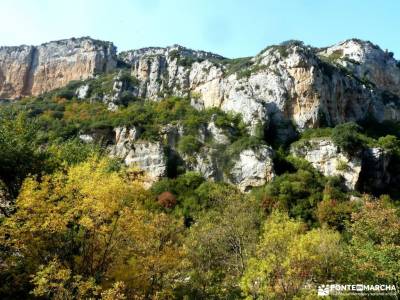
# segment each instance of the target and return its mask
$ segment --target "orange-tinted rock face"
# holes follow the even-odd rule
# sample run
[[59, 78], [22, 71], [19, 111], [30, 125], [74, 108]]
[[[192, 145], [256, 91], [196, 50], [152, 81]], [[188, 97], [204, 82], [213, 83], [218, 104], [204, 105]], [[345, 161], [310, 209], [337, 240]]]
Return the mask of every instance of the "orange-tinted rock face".
[[57, 41], [35, 46], [5, 47], [0, 47], [0, 98], [15, 99], [24, 96], [37, 95], [50, 90], [64, 86], [71, 80], [77, 80], [86, 79], [97, 73], [110, 71], [116, 67], [116, 49], [112, 43], [99, 41], [88, 38], [81, 38], [79, 39], [73, 39]]

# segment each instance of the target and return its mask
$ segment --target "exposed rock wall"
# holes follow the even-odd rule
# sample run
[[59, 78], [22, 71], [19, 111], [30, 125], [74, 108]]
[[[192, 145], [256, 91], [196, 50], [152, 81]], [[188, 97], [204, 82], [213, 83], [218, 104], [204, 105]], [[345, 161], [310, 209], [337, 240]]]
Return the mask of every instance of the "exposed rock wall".
[[[390, 52], [384, 51], [371, 43], [352, 39], [326, 49], [315, 49], [297, 42], [268, 47], [256, 56], [239, 60], [228, 60], [219, 55], [203, 51], [195, 51], [176, 45], [164, 48], [147, 48], [123, 52], [118, 58], [132, 69], [132, 74], [139, 80], [138, 89], [130, 93], [143, 98], [155, 100], [160, 99], [168, 95], [189, 96], [194, 106], [198, 108], [219, 107], [225, 111], [241, 112], [252, 133], [258, 124], [268, 125], [271, 121], [278, 125], [285, 121], [292, 121], [300, 129], [360, 120], [368, 116], [374, 116], [378, 121], [389, 120], [400, 120], [400, 65]], [[52, 42], [38, 46], [4, 47], [0, 48], [0, 98], [16, 98], [26, 95], [36, 95], [62, 86], [72, 80], [87, 79], [95, 74], [112, 70], [116, 67], [117, 60], [115, 47], [111, 43], [99, 41], [88, 38], [81, 38]], [[122, 94], [124, 86], [115, 86], [117, 96]], [[114, 110], [113, 102], [118, 102], [113, 95], [108, 101]], [[82, 90], [78, 94], [80, 98], [86, 93]]]
[[363, 80], [367, 80], [371, 82], [381, 89], [387, 90], [399, 96], [400, 96], [400, 67], [399, 62], [395, 60], [392, 53], [387, 51], [383, 51], [380, 47], [369, 42], [362, 41], [357, 39], [351, 39], [321, 50], [319, 54], [329, 58], [349, 70], [359, 78]]
[[[271, 119], [276, 123], [291, 119], [299, 129], [317, 127], [321, 125], [333, 125], [345, 122], [360, 120], [368, 116], [373, 116], [379, 121], [400, 119], [400, 101], [397, 96], [400, 78], [400, 70], [398, 62], [379, 48], [373, 48], [369, 42], [360, 42], [360, 46], [347, 48], [341, 44], [336, 47], [347, 49], [342, 51], [349, 57], [359, 57], [357, 63], [341, 65], [330, 58], [330, 52], [336, 51], [334, 47], [319, 51], [296, 42], [282, 46], [271, 46], [253, 58], [248, 58], [242, 68], [232, 68], [235, 62], [210, 54], [203, 54], [180, 47], [142, 49], [123, 53], [121, 57], [126, 63], [132, 66], [132, 74], [141, 81], [140, 93], [142, 97], [157, 100], [168, 94], [191, 97], [195, 107], [219, 107], [226, 111], [240, 112], [252, 131], [258, 123], [267, 124]], [[364, 81], [361, 74], [367, 74], [370, 81]]]
[[[361, 120], [367, 117], [373, 117], [378, 121], [391, 120], [400, 122], [400, 63], [394, 59], [393, 54], [369, 42], [352, 39], [327, 48], [317, 49], [298, 42], [292, 42], [268, 47], [253, 57], [231, 60], [209, 52], [192, 50], [176, 45], [164, 48], [147, 48], [123, 52], [117, 59], [116, 50], [112, 43], [99, 41], [88, 38], [82, 38], [52, 42], [36, 46], [0, 47], [0, 98], [16, 98], [28, 95], [36, 95], [66, 85], [69, 81], [85, 79], [117, 69], [117, 61], [129, 69], [114, 72], [111, 92], [90, 100], [102, 100], [113, 110], [138, 98], [156, 101], [170, 95], [189, 97], [193, 106], [199, 109], [218, 107], [227, 112], [241, 113], [250, 133], [256, 133], [262, 124], [265, 128], [274, 126], [282, 139], [288, 138], [295, 128], [299, 130]], [[109, 132], [94, 132], [80, 135], [81, 139], [88, 142], [101, 140], [105, 144], [110, 146], [111, 155], [120, 157], [128, 164], [136, 164], [155, 180], [167, 174], [170, 155], [178, 156], [186, 169], [198, 171], [208, 179], [230, 181], [243, 190], [263, 184], [274, 176], [272, 160], [273, 152], [268, 146], [243, 150], [233, 163], [231, 171], [222, 170], [217, 148], [205, 147], [190, 157], [178, 152], [177, 145], [183, 130], [170, 123], [160, 133], [167, 143], [141, 141], [135, 128], [117, 128], [111, 137]], [[348, 188], [372, 186], [377, 190], [399, 180], [390, 174], [390, 157], [380, 149], [367, 149], [356, 158], [340, 151], [329, 139], [312, 139], [306, 143], [293, 145], [292, 153], [309, 161], [326, 176], [342, 175]], [[218, 145], [229, 145], [231, 138], [212, 121], [203, 128], [199, 128], [199, 140], [210, 138]], [[76, 91], [76, 97], [81, 100], [87, 99], [90, 94], [90, 84], [83, 81]], [[129, 83], [124, 79], [129, 71], [135, 77]]]
[[247, 191], [254, 187], [261, 186], [270, 181], [275, 177], [275, 174], [273, 164], [273, 151], [271, 147], [267, 146], [261, 146], [256, 149], [247, 149], [241, 152], [238, 159], [235, 163], [231, 171], [231, 182], [236, 185], [237, 185], [239, 189], [243, 191]]
[[392, 191], [399, 183], [399, 175], [400, 163], [394, 154], [389, 151], [378, 147], [367, 147], [352, 155], [342, 151], [338, 148], [328, 136], [321, 138], [314, 138], [307, 140], [302, 140], [291, 145], [291, 153], [295, 156], [303, 158], [309, 162], [319, 171], [326, 176], [342, 176], [345, 184], [349, 190], [356, 190], [378, 195], [383, 192]]
[[374, 194], [378, 194], [387, 189], [390, 185], [395, 184], [396, 177], [398, 176], [398, 173], [393, 171], [389, 165], [396, 166], [396, 162], [393, 159], [392, 155], [383, 149], [375, 147], [365, 149], [362, 154], [362, 169], [360, 175], [360, 179], [358, 182], [357, 187], [359, 190]]
[[161, 177], [166, 176], [167, 167], [166, 163], [167, 163], [163, 147], [160, 142], [152, 142], [137, 140], [138, 136], [138, 132], [136, 128], [126, 128], [115, 128], [115, 144], [110, 146], [110, 152], [111, 156], [118, 157], [124, 160], [127, 165], [134, 165], [145, 171], [148, 176], [149, 180], [153, 182], [159, 180]]
[[320, 171], [325, 176], [339, 176], [343, 177], [346, 187], [350, 190], [354, 190], [359, 179], [359, 174], [360, 176], [362, 162], [361, 157], [350, 156], [350, 155], [341, 151], [333, 142], [330, 138], [315, 138], [308, 140], [299, 142], [292, 145], [291, 149], [291, 153], [295, 156], [303, 158], [311, 163], [313, 167]]
[[[203, 175], [206, 179], [218, 181], [224, 181], [232, 183], [236, 185], [243, 191], [248, 191], [251, 187], [261, 186], [272, 179], [275, 175], [273, 164], [273, 157], [274, 153], [271, 146], [261, 145], [253, 149], [246, 149], [241, 152], [237, 158], [234, 158], [231, 170], [224, 170], [217, 158], [219, 149], [204, 147], [198, 152], [191, 156], [178, 152], [176, 148], [177, 143], [182, 133], [178, 127], [169, 126], [161, 130], [160, 136], [164, 136], [167, 143], [153, 142], [140, 140], [138, 131], [135, 127], [129, 128], [123, 127], [115, 128], [115, 139], [113, 144], [109, 146], [110, 156], [122, 158], [127, 166], [136, 166], [145, 172], [150, 182], [154, 182], [167, 175], [168, 170], [168, 160], [172, 158], [181, 160], [185, 169], [195, 171]], [[229, 145], [228, 137], [223, 135], [218, 129], [212, 121], [207, 127], [205, 135], [213, 138], [216, 143], [223, 145]], [[171, 151], [165, 151], [167, 144]], [[81, 139], [87, 139], [86, 135], [82, 135]], [[179, 157], [170, 157], [173, 155]]]
[[97, 73], [107, 72], [116, 68], [116, 49], [112, 43], [94, 40], [89, 38], [78, 38], [51, 42], [38, 46], [0, 47], [0, 98], [6, 98], [15, 99], [23, 96], [36, 95], [64, 86], [70, 81], [75, 80], [87, 79]]

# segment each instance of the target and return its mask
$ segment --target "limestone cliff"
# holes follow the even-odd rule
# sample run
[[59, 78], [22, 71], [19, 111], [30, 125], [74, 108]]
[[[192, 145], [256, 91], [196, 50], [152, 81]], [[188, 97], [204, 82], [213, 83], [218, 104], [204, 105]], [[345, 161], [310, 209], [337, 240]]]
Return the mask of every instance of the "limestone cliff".
[[[88, 38], [81, 38], [52, 42], [38, 46], [4, 47], [0, 48], [0, 98], [16, 98], [27, 95], [36, 95], [63, 86], [70, 81], [89, 78], [98, 73], [103, 73], [115, 69], [118, 59], [138, 80], [137, 86], [127, 88], [134, 97], [157, 100], [169, 95], [184, 96], [190, 97], [194, 106], [198, 108], [219, 107], [223, 110], [241, 113], [251, 132], [260, 124], [267, 125], [271, 122], [282, 129], [279, 134], [286, 137], [289, 133], [285, 124], [293, 123], [299, 129], [356, 121], [373, 116], [379, 121], [400, 119], [400, 65], [390, 52], [384, 51], [371, 43], [353, 39], [328, 48], [320, 49], [307, 46], [300, 42], [294, 41], [268, 47], [252, 58], [228, 59], [216, 54], [188, 49], [177, 45], [165, 48], [155, 47], [121, 52], [117, 60], [116, 50], [112, 43], [98, 41]], [[118, 95], [124, 95], [124, 85], [116, 82], [114, 94], [105, 99], [112, 110], [118, 104]], [[80, 98], [85, 94], [83, 88], [77, 92]]]
[[303, 158], [312, 164], [312, 166], [322, 173], [325, 176], [338, 176], [343, 177], [346, 187], [351, 190], [354, 190], [358, 181], [361, 170], [361, 157], [356, 156], [352, 156], [340, 150], [338, 146], [336, 146], [330, 138], [314, 138], [312, 139], [298, 142], [293, 144], [291, 148], [291, 152], [294, 156]]
[[378, 46], [370, 42], [357, 39], [351, 39], [330, 47], [320, 50], [319, 55], [323, 56], [351, 71], [355, 75], [360, 79], [365, 81], [369, 81], [379, 88], [390, 92], [400, 97], [400, 64], [393, 56], [393, 52], [384, 51]]
[[[216, 126], [213, 118], [199, 128], [196, 137], [203, 146], [190, 155], [179, 150], [178, 144], [185, 132], [179, 124], [168, 124], [161, 130], [157, 142], [140, 140], [140, 128], [124, 127], [82, 133], [78, 136], [86, 142], [99, 141], [108, 146], [111, 155], [121, 158], [129, 165], [136, 165], [146, 172], [152, 181], [179, 171], [177, 167], [198, 172], [208, 179], [233, 183], [244, 191], [264, 184], [274, 177], [273, 149], [263, 143], [280, 139], [287, 142], [293, 133], [308, 128], [331, 126], [350, 121], [359, 121], [371, 117], [380, 123], [387, 120], [400, 121], [400, 64], [392, 54], [369, 42], [352, 39], [327, 48], [315, 48], [298, 41], [291, 41], [267, 47], [255, 56], [236, 59], [229, 59], [213, 53], [193, 50], [177, 45], [165, 48], [154, 47], [128, 51], [116, 55], [116, 49], [112, 43], [99, 41], [88, 38], [82, 38], [52, 42], [36, 46], [0, 47], [0, 98], [17, 98], [28, 95], [36, 95], [64, 86], [73, 79], [80, 82], [71, 84], [70, 99], [75, 97], [81, 101], [104, 101], [112, 111], [135, 101], [157, 101], [168, 96], [188, 97], [192, 106], [199, 110], [214, 107], [241, 114], [249, 133], [259, 135], [261, 127], [265, 141], [256, 147], [245, 147], [230, 157], [225, 157], [224, 149], [232, 143], [230, 133]], [[343, 152], [329, 139], [314, 139], [302, 144], [297, 143], [292, 146], [292, 154], [306, 159], [323, 174], [329, 176], [342, 176], [349, 190], [385, 189], [388, 185], [399, 184], [400, 163], [396, 163], [388, 153], [378, 148], [365, 149], [355, 157]], [[176, 170], [170, 170], [171, 160]], [[204, 143], [205, 139], [212, 140], [211, 144]], [[271, 132], [277, 135], [268, 136]]]
[[[259, 145], [258, 147], [245, 149], [239, 153], [238, 157], [232, 157], [232, 165], [227, 169], [224, 168], [223, 163], [217, 158], [220, 154], [218, 148], [204, 147], [198, 152], [193, 155], [188, 155], [180, 152], [177, 148], [177, 143], [182, 136], [183, 132], [179, 126], [170, 125], [161, 130], [160, 135], [164, 139], [170, 150], [165, 152], [166, 149], [160, 141], [145, 141], [140, 139], [140, 131], [136, 128], [118, 127], [114, 129], [115, 134], [108, 148], [111, 156], [123, 159], [126, 165], [138, 167], [145, 172], [150, 183], [154, 182], [167, 175], [168, 171], [168, 161], [175, 160], [174, 167], [181, 162], [183, 168], [187, 171], [196, 171], [208, 179], [214, 181], [222, 181], [229, 182], [236, 185], [241, 191], [249, 191], [252, 187], [261, 186], [267, 182], [271, 181], [275, 175], [273, 164], [273, 160], [274, 152], [270, 146], [264, 145]], [[200, 131], [204, 130], [203, 135], [213, 140], [215, 143], [225, 147], [229, 145], [229, 138], [221, 133], [217, 127], [212, 122]], [[99, 140], [99, 133], [80, 135], [81, 140], [88, 142]], [[202, 139], [202, 134], [200, 134], [198, 139]], [[103, 131], [102, 135], [106, 135]]]
[[332, 138], [326, 137], [314, 138], [306, 140], [301, 140], [291, 145], [291, 154], [297, 157], [303, 158], [312, 164], [312, 166], [326, 176], [339, 176], [343, 178], [346, 186], [349, 190], [356, 190], [373, 194], [378, 194], [384, 191], [390, 191], [392, 187], [399, 185], [399, 162], [390, 152], [379, 147], [367, 147], [351, 155], [333, 143]]
[[[399, 120], [400, 116], [399, 86], [400, 76], [399, 63], [389, 54], [367, 42], [358, 42], [357, 47], [346, 47], [355, 43], [351, 40], [346, 43], [322, 50], [303, 45], [301, 42], [291, 42], [267, 48], [254, 57], [231, 60], [209, 53], [194, 51], [178, 46], [166, 48], [149, 48], [125, 52], [119, 56], [124, 62], [132, 67], [132, 74], [140, 80], [140, 96], [156, 100], [169, 94], [192, 97], [193, 105], [199, 108], [219, 107], [226, 111], [241, 113], [252, 130], [258, 123], [265, 124], [272, 120], [278, 124], [291, 119], [300, 129], [360, 120], [368, 116], [374, 116], [378, 121], [389, 120]], [[355, 62], [348, 64], [340, 56], [336, 62], [329, 53], [336, 53], [338, 47], [343, 49], [343, 57], [351, 57]]]
[[36, 95], [61, 87], [73, 80], [87, 79], [97, 73], [108, 72], [116, 67], [116, 49], [112, 43], [108, 42], [99, 41], [89, 38], [81, 38], [77, 39], [70, 39], [51, 42], [37, 46], [3, 47], [0, 48], [0, 98], [8, 98], [15, 99], [23, 96]]

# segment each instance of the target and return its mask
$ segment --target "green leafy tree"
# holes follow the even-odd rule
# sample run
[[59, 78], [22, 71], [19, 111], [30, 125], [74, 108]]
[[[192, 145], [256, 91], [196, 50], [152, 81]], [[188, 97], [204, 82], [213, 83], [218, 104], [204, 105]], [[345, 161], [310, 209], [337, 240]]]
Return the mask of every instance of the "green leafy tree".
[[361, 127], [355, 123], [351, 122], [338, 125], [332, 130], [332, 138], [335, 144], [342, 149], [350, 153], [354, 153], [362, 149], [363, 145], [364, 145], [362, 137], [360, 133]]
[[0, 116], [0, 178], [8, 187], [13, 197], [15, 197], [24, 179], [31, 174], [39, 174], [47, 168], [46, 163], [47, 153], [39, 149], [37, 138], [37, 124], [28, 119], [27, 115], [22, 113], [16, 115], [11, 111], [3, 111]]

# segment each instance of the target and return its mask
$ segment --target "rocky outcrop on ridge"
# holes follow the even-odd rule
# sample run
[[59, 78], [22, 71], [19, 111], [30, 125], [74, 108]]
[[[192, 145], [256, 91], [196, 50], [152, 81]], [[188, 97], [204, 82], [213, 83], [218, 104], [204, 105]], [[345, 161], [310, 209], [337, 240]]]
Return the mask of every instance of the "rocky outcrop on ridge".
[[[169, 95], [190, 97], [194, 106], [198, 108], [219, 107], [223, 110], [241, 113], [251, 132], [259, 125], [266, 126], [271, 122], [282, 129], [281, 136], [288, 135], [287, 125], [292, 123], [300, 130], [326, 125], [330, 126], [349, 121], [357, 121], [371, 116], [379, 121], [400, 119], [399, 83], [400, 79], [400, 65], [390, 52], [384, 51], [371, 43], [353, 39], [322, 49], [313, 48], [296, 41], [268, 47], [252, 58], [228, 59], [213, 53], [192, 50], [176, 45], [164, 48], [154, 47], [122, 52], [117, 59], [116, 50], [112, 43], [98, 41], [88, 38], [80, 38], [47, 43], [40, 46], [2, 47], [0, 51], [0, 98], [16, 98], [26, 95], [37, 95], [64, 85], [70, 81], [89, 78], [96, 74], [116, 69], [117, 60], [139, 81], [133, 87], [115, 79], [114, 93], [106, 97], [111, 109], [116, 109], [116, 105], [123, 105], [120, 100], [126, 90], [134, 97], [157, 100]], [[88, 89], [81, 87], [77, 93], [78, 98], [84, 98]]]
[[[335, 52], [335, 46], [324, 50], [320, 50], [305, 46], [299, 42], [291, 42], [281, 45], [269, 47], [254, 57], [232, 60], [225, 59], [214, 55], [199, 55], [184, 48], [154, 48], [132, 51], [120, 56], [132, 69], [132, 74], [138, 78], [141, 84], [139, 93], [142, 97], [157, 100], [168, 94], [191, 97], [194, 105], [199, 108], [218, 107], [225, 111], [232, 111], [241, 114], [252, 130], [259, 123], [266, 125], [271, 119], [277, 124], [291, 119], [299, 129], [318, 127], [322, 125], [333, 125], [345, 122], [362, 120], [368, 116], [374, 116], [378, 121], [399, 119], [400, 102], [396, 94], [396, 83], [400, 78], [398, 63], [379, 48], [374, 48], [374, 55], [370, 54], [370, 42], [359, 42], [361, 46], [348, 49], [348, 56], [357, 56], [352, 51], [363, 54], [366, 59], [359, 59], [355, 68], [344, 66], [332, 59], [328, 53]], [[362, 80], [359, 69], [368, 70], [370, 80]], [[342, 43], [336, 47], [344, 47]]]
[[38, 46], [0, 47], [0, 98], [11, 98], [13, 99], [25, 96], [36, 95], [64, 86], [69, 82], [73, 80], [81, 80], [89, 78], [96, 74], [110, 71], [116, 68], [116, 49], [112, 43], [94, 40], [90, 38], [80, 38], [56, 41], [43, 44]]
[[319, 52], [319, 55], [326, 57], [338, 64], [349, 70], [360, 79], [365, 81], [369, 81], [382, 90], [386, 90], [400, 97], [400, 64], [394, 57], [392, 52], [384, 51], [378, 46], [370, 42], [362, 41], [358, 39], [351, 39], [324, 49]]

